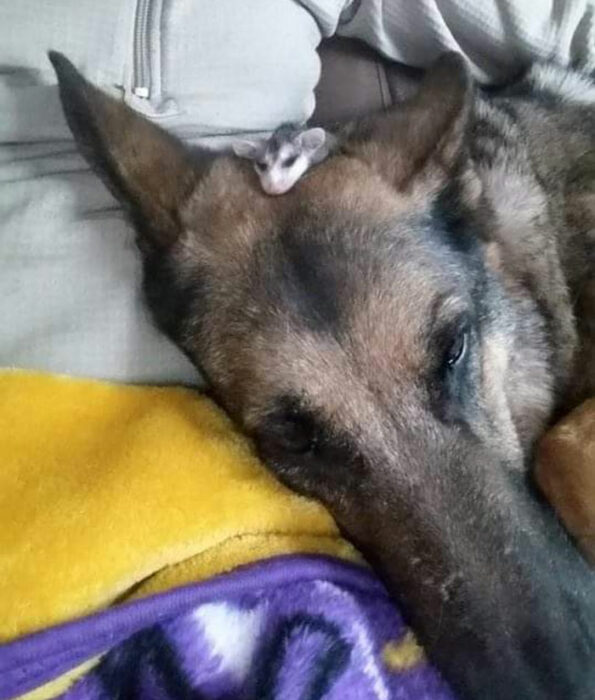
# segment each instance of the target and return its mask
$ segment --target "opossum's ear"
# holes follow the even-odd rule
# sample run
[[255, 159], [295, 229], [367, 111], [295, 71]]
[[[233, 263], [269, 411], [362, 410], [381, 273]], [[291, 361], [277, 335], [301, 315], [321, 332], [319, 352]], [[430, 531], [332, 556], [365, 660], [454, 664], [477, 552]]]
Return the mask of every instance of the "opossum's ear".
[[181, 232], [178, 217], [179, 208], [196, 186], [208, 165], [209, 157], [206, 153], [191, 154], [181, 142], [122, 103], [100, 91], [85, 79], [64, 55], [50, 51], [49, 56], [58, 78], [60, 96], [67, 121], [83, 155], [118, 199], [128, 208], [137, 227], [143, 230], [143, 242], [147, 245], [159, 247], [171, 244]]
[[326, 134], [324, 129], [317, 127], [308, 129], [298, 135], [298, 139], [299, 143], [306, 151], [315, 152], [325, 144], [326, 138]]
[[256, 160], [263, 155], [264, 147], [264, 141], [238, 140], [232, 144], [232, 151], [239, 157], [251, 160]]
[[457, 53], [447, 53], [442, 56], [427, 72], [417, 93], [413, 98], [388, 110], [355, 122], [347, 128], [345, 149], [366, 161], [399, 189], [406, 189], [418, 175], [434, 180], [448, 174], [460, 157], [473, 98], [473, 85], [466, 62]]

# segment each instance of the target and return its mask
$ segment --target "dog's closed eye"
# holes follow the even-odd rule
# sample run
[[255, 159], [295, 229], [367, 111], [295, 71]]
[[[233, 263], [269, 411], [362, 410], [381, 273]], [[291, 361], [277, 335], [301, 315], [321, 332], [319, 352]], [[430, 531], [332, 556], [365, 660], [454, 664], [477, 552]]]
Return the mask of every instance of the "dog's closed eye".
[[256, 431], [257, 441], [263, 450], [280, 454], [303, 456], [313, 454], [319, 445], [322, 431], [311, 412], [303, 408], [295, 398], [287, 397], [281, 397], [268, 413]]
[[259, 454], [269, 466], [284, 481], [300, 492], [310, 493], [314, 484], [320, 484], [323, 479], [332, 492], [356, 487], [362, 477], [364, 464], [358, 452], [346, 436], [342, 437], [320, 418], [297, 402], [285, 399], [280, 401], [274, 409], [268, 413], [254, 434]]
[[314, 451], [318, 442], [315, 426], [312, 420], [308, 416], [294, 413], [274, 416], [268, 423], [266, 430], [261, 433], [261, 440], [272, 448], [294, 455], [304, 455]]

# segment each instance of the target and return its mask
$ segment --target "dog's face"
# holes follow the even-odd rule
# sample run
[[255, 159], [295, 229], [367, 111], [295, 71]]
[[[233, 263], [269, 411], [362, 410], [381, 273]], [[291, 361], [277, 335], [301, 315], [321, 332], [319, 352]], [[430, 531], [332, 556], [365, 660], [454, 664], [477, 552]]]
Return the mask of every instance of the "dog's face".
[[[393, 191], [364, 163], [344, 156], [320, 167], [282, 207], [259, 202], [250, 212], [234, 211], [239, 223], [223, 241], [198, 241], [194, 222], [213, 216], [199, 211], [203, 206], [191, 200], [183, 213], [184, 234], [171, 250], [168, 264], [174, 266], [185, 296], [194, 300], [173, 336], [204, 372], [215, 396], [254, 439], [265, 461], [292, 487], [332, 503], [341, 492], [348, 498], [375, 479], [385, 479], [392, 495], [417, 504], [423, 494], [412, 495], [418, 487], [427, 492], [442, 470], [444, 445], [463, 440], [488, 445], [504, 458], [520, 463], [521, 452], [517, 436], [501, 403], [492, 401], [493, 394], [505, 401], [503, 371], [508, 351], [503, 331], [498, 327], [491, 306], [502, 301], [482, 257], [482, 247], [471, 230], [454, 230], [443, 209], [443, 195], [424, 192], [406, 196]], [[225, 176], [231, 194], [242, 190], [229, 171]], [[235, 169], [235, 163], [223, 163], [213, 168]], [[146, 283], [151, 297], [152, 274]]]
[[[399, 112], [379, 116], [346, 128], [343, 151], [322, 164], [283, 198], [266, 198], [248, 164], [234, 158], [187, 152], [179, 143], [88, 85], [63, 58], [55, 57], [66, 115], [83, 151], [129, 210], [137, 229], [144, 263], [146, 297], [159, 325], [201, 367], [214, 396], [252, 437], [266, 464], [290, 487], [325, 502], [345, 532], [361, 547], [402, 602], [424, 643], [452, 682], [470, 697], [501, 697], [513, 687], [517, 697], [538, 697], [547, 685], [563, 694], [584, 676], [585, 660], [593, 648], [559, 629], [558, 613], [572, 596], [559, 576], [563, 568], [583, 577], [582, 564], [528, 492], [522, 457], [549, 411], [548, 364], [540, 359], [541, 329], [522, 322], [499, 274], [501, 263], [490, 244], [480, 186], [464, 157], [462, 143], [472, 94], [461, 62], [448, 58], [431, 74], [415, 101]], [[517, 371], [521, 344], [532, 371]]]

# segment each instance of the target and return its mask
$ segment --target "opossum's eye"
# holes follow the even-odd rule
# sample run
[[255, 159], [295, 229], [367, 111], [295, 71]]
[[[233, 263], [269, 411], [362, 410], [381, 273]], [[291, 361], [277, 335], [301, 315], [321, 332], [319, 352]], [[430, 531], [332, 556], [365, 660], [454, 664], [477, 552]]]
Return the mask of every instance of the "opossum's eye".
[[468, 343], [468, 333], [466, 329], [458, 332], [452, 341], [445, 355], [445, 364], [447, 368], [453, 368], [466, 354]]
[[287, 167], [288, 168], [294, 165], [297, 160], [297, 155], [295, 155], [287, 158], [282, 161], [282, 163], [283, 167]]
[[267, 168], [267, 163], [264, 161], [257, 161], [255, 164], [255, 166], [259, 171], [264, 172]]

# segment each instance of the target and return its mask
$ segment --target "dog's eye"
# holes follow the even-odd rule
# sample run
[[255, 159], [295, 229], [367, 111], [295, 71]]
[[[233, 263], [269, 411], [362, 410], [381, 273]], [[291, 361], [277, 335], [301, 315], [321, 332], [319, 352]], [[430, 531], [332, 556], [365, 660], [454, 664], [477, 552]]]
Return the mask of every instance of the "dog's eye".
[[312, 452], [316, 449], [317, 441], [313, 424], [308, 418], [298, 415], [289, 415], [276, 420], [266, 433], [265, 440], [278, 450], [297, 455], [304, 455]]
[[468, 344], [468, 333], [466, 329], [458, 333], [452, 341], [446, 352], [444, 360], [445, 366], [449, 369], [454, 368], [461, 360], [465, 356]]
[[283, 167], [287, 167], [288, 168], [294, 165], [297, 160], [297, 156], [295, 155], [284, 159], [282, 163]]

